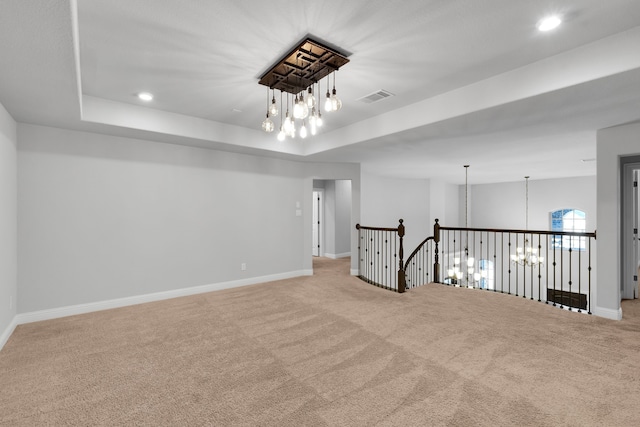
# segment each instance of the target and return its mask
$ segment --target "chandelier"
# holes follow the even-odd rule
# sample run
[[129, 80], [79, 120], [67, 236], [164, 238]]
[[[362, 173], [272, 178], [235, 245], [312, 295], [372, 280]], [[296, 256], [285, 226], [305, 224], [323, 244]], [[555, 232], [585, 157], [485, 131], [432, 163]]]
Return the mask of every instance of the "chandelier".
[[[286, 137], [295, 138], [298, 133], [301, 138], [306, 138], [309, 134], [315, 135], [323, 125], [322, 106], [325, 112], [329, 113], [341, 110], [342, 102], [337, 95], [335, 83], [336, 79], [335, 72], [342, 66], [349, 62], [345, 55], [308, 37], [291, 50], [279, 61], [263, 74], [259, 81], [261, 85], [267, 86], [267, 100], [266, 117], [262, 123], [262, 129], [269, 134], [275, 130], [276, 126], [272, 119], [280, 114], [280, 120], [277, 136], [278, 141], [283, 141]], [[324, 103], [321, 102], [321, 80], [326, 77], [326, 94]], [[279, 105], [276, 99], [275, 90], [279, 90]], [[333, 86], [331, 92], [329, 86], [331, 77], [333, 77]]]
[[479, 273], [475, 268], [475, 259], [473, 256], [469, 256], [469, 250], [468, 246], [469, 240], [468, 217], [468, 169], [470, 165], [464, 165], [465, 171], [465, 218], [466, 240], [464, 250], [465, 262], [464, 260], [465, 267], [461, 267], [461, 263], [462, 261], [460, 257], [454, 257], [453, 268], [448, 269], [447, 273], [451, 283], [458, 287], [465, 282], [468, 288], [474, 288], [476, 283], [487, 276], [486, 270], [481, 270]]
[[[543, 265], [545, 258], [538, 255], [538, 248], [532, 247], [529, 242], [529, 238], [525, 235], [524, 246], [518, 246], [516, 249], [516, 253], [511, 255], [512, 262], [524, 266], [534, 266]], [[529, 176], [525, 176], [525, 230], [528, 230], [528, 184]]]

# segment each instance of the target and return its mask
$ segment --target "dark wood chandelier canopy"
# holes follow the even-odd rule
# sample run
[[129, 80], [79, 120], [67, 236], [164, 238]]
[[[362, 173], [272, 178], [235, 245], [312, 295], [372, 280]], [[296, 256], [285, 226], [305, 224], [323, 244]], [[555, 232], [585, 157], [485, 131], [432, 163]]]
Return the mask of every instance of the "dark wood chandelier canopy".
[[260, 78], [259, 84], [293, 94], [299, 93], [349, 62], [346, 56], [310, 38], [307, 38], [289, 52]]

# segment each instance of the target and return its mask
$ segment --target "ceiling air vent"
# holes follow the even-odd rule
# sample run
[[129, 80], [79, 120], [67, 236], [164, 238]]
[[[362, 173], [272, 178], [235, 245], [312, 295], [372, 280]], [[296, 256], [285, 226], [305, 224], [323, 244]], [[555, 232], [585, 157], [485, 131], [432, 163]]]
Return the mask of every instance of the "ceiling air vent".
[[385, 90], [381, 89], [366, 96], [362, 97], [356, 100], [368, 104], [380, 101], [389, 97], [393, 96], [395, 95]]

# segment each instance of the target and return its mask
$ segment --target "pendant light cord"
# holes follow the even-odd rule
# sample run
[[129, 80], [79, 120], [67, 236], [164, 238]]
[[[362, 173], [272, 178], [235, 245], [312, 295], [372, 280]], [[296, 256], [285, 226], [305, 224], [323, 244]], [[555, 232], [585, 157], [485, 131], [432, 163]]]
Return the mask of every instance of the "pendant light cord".
[[525, 230], [528, 230], [528, 184], [529, 176], [525, 176], [525, 186], [526, 184], [525, 193]]
[[465, 255], [468, 256], [468, 244], [469, 240], [468, 221], [468, 171], [469, 165], [464, 165], [465, 171], [465, 220], [466, 236], [465, 251]]
[[468, 171], [469, 165], [464, 165], [465, 169], [465, 228], [468, 228]]

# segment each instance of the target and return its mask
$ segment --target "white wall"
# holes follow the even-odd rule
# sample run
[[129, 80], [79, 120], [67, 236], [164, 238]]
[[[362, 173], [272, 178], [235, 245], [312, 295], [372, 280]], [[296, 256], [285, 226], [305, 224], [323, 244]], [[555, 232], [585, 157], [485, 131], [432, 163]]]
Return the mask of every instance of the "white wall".
[[[591, 176], [570, 178], [539, 180], [529, 179], [529, 230], [550, 230], [550, 212], [563, 208], [574, 208], [586, 212], [586, 231], [593, 232], [596, 228], [597, 220], [596, 197], [596, 176]], [[526, 212], [525, 181], [491, 184], [469, 185], [469, 226], [480, 228], [495, 228], [524, 229]], [[464, 219], [464, 198], [461, 205], [462, 217]], [[461, 186], [462, 197], [464, 197], [464, 186]]]
[[[309, 273], [311, 269], [311, 194], [313, 176], [323, 175], [329, 178], [338, 173], [357, 180], [355, 212], [359, 215], [359, 167], [302, 163], [131, 139], [20, 124], [18, 128], [18, 212], [20, 219], [18, 234], [19, 314], [205, 285]], [[304, 215], [296, 217], [299, 202]], [[241, 271], [240, 263], [247, 263], [247, 271]]]
[[336, 208], [335, 185], [335, 180], [328, 180], [324, 182], [324, 193], [325, 197], [324, 202], [324, 227], [321, 228], [324, 236], [324, 246], [322, 255], [327, 257], [327, 254], [336, 254], [335, 249], [336, 227], [336, 219], [335, 212]]
[[[459, 202], [457, 194], [459, 190], [458, 185], [446, 183], [431, 179], [429, 182], [429, 207], [430, 213], [429, 217], [432, 224], [438, 219], [440, 224], [452, 227], [456, 227], [460, 225], [459, 220]], [[461, 208], [464, 209], [464, 204]]]
[[597, 131], [597, 205], [598, 217], [602, 219], [598, 225], [598, 244], [597, 275], [598, 287], [596, 295], [596, 303], [601, 315], [616, 318], [622, 314], [620, 307], [620, 262], [621, 256], [620, 223], [621, 201], [620, 156], [640, 155], [640, 123], [636, 123]]
[[335, 220], [336, 227], [335, 232], [335, 250], [334, 254], [338, 256], [343, 256], [351, 252], [350, 238], [351, 218], [351, 180], [335, 180], [335, 197], [336, 201]]
[[409, 255], [423, 239], [433, 234], [433, 225], [430, 210], [430, 184], [428, 180], [390, 178], [362, 172], [362, 214], [361, 225], [379, 227], [398, 227], [399, 219], [403, 218], [406, 231], [404, 242], [405, 256]]
[[1, 103], [0, 105], [0, 350], [4, 346], [15, 326], [15, 321], [18, 291], [17, 267], [18, 263], [17, 232], [17, 159], [16, 148], [17, 144], [16, 123]]
[[16, 315], [17, 297], [17, 170], [17, 159], [16, 148], [17, 144], [16, 123], [0, 103], [0, 350], [15, 327], [14, 319]]

